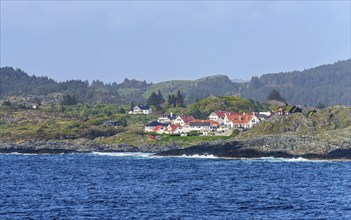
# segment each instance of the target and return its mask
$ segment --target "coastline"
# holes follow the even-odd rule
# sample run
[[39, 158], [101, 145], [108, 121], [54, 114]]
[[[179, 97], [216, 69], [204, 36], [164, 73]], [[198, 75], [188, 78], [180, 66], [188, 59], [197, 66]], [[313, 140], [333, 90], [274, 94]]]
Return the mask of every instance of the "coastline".
[[313, 142], [313, 144], [305, 141], [304, 146], [297, 142], [287, 141], [285, 145], [276, 140], [286, 140], [280, 136], [269, 136], [267, 137], [258, 137], [253, 140], [235, 140], [208, 142], [193, 146], [184, 148], [174, 143], [167, 145], [147, 144], [136, 146], [122, 144], [116, 145], [100, 145], [93, 143], [81, 143], [81, 144], [66, 142], [43, 141], [35, 142], [27, 142], [19, 144], [0, 142], [0, 153], [47, 154], [91, 153], [94, 152], [134, 152], [155, 153], [155, 156], [192, 156], [197, 155], [201, 156], [212, 155], [219, 158], [234, 159], [249, 159], [270, 157], [275, 158], [285, 158], [287, 159], [302, 158], [310, 160], [351, 160], [351, 149], [350, 145], [343, 143], [340, 145], [329, 145], [316, 147], [318, 143]]

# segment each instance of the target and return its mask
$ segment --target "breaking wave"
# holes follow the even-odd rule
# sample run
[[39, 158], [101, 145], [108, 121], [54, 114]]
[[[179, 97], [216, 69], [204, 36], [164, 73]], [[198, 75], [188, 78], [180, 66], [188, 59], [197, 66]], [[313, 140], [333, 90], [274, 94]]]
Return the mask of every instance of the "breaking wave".
[[274, 162], [327, 162], [324, 160], [313, 160], [300, 157], [296, 158], [283, 158], [267, 157], [263, 157], [259, 158], [251, 159], [249, 160], [257, 161]]
[[151, 153], [147, 153], [137, 152], [92, 152], [93, 155], [101, 156], [105, 156], [122, 157], [149, 157], [155, 154]]

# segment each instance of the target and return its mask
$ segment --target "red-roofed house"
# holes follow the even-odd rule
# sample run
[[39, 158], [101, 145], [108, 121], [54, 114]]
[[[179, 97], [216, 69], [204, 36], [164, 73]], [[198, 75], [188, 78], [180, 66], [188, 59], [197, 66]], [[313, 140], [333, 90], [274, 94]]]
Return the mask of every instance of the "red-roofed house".
[[209, 119], [217, 122], [221, 125], [225, 124], [224, 123], [224, 120], [226, 115], [238, 114], [240, 113], [233, 112], [217, 111], [213, 112], [208, 116]]
[[181, 124], [179, 125], [183, 126], [193, 120], [194, 120], [194, 117], [192, 116], [179, 116], [174, 120], [174, 124]]
[[156, 126], [153, 130], [153, 132], [155, 132], [159, 134], [161, 134], [165, 132], [166, 128], [162, 125], [160, 125]]
[[189, 124], [189, 130], [195, 130], [199, 131], [206, 130], [210, 131], [211, 130], [216, 130], [219, 126], [220, 125], [216, 122], [212, 120], [192, 120]]
[[229, 128], [239, 128], [248, 129], [253, 127], [254, 125], [259, 123], [260, 121], [256, 116], [251, 114], [247, 114], [243, 113], [244, 114], [240, 114], [226, 115], [226, 116], [224, 120], [224, 125]]
[[179, 124], [169, 124], [167, 127], [166, 132], [169, 134], [179, 134], [183, 132], [185, 132], [185, 131], [181, 125]]

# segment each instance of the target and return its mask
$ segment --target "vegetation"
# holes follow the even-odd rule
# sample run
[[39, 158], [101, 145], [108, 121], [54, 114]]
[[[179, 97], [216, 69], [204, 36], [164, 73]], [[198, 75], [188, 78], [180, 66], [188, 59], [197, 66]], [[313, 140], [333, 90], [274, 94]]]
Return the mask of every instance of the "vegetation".
[[305, 70], [274, 74], [265, 74], [260, 77], [253, 77], [248, 85], [247, 84], [248, 89], [244, 89], [241, 93], [243, 97], [251, 98], [264, 103], [268, 94], [274, 89], [280, 92], [281, 95], [285, 98], [288, 103], [317, 106], [318, 103], [324, 103], [324, 105], [329, 106], [339, 104], [351, 105], [351, 89], [350, 85], [351, 67], [351, 60], [349, 59], [345, 61], [340, 61], [333, 64], [325, 65]]
[[276, 101], [285, 102], [285, 99], [282, 98], [279, 92], [274, 89], [269, 93], [269, 94], [267, 98], [267, 101], [275, 100]]
[[[243, 137], [254, 137], [260, 135], [264, 135], [281, 134], [290, 132], [294, 132], [296, 134], [304, 136], [308, 135], [313, 136], [319, 134], [323, 134], [324, 132], [337, 131], [341, 134], [345, 132], [343, 129], [351, 129], [351, 107], [338, 105], [336, 106], [330, 107], [319, 111], [315, 114], [311, 113], [309, 114], [297, 113], [286, 116], [275, 116], [266, 121], [264, 121], [254, 127], [249, 131], [240, 135]], [[349, 130], [345, 131], [349, 133]]]
[[161, 95], [160, 89], [157, 94], [154, 92], [152, 92], [152, 93], [148, 99], [147, 102], [148, 105], [152, 105], [156, 107], [157, 110], [160, 110], [161, 108], [161, 103], [162, 105], [165, 101], [162, 94]]
[[168, 95], [168, 97], [167, 101], [168, 107], [184, 107], [185, 105], [185, 101], [184, 97], [181, 93], [180, 90], [178, 90], [176, 95], [172, 94], [173, 95]]
[[28, 96], [41, 97], [43, 104], [49, 104], [50, 100], [57, 104], [63, 100], [63, 95], [69, 95], [75, 98], [77, 103], [86, 104], [111, 104], [126, 105], [133, 101], [135, 103], [146, 104], [151, 95], [155, 98], [154, 95], [161, 93], [166, 100], [168, 105], [174, 107], [179, 107], [191, 104], [198, 100], [212, 96], [239, 96], [252, 99], [263, 103], [272, 91], [279, 91], [281, 96], [275, 99], [284, 98], [286, 102], [294, 104], [318, 106], [321, 102], [325, 106], [340, 104], [351, 105], [351, 89], [350, 85], [351, 65], [351, 59], [348, 60], [320, 66], [306, 70], [272, 74], [265, 74], [260, 77], [252, 77], [251, 81], [247, 83], [240, 83], [232, 82], [227, 76], [221, 75], [206, 77], [196, 80], [176, 80], [163, 82], [154, 84], [127, 78], [120, 84], [114, 83], [106, 84], [98, 80], [92, 81], [90, 85], [88, 81], [76, 80], [71, 80], [64, 82], [57, 82], [47, 77], [30, 76], [20, 69], [14, 69], [11, 67], [2, 67], [0, 70], [0, 98], [5, 99], [11, 96]]
[[[210, 136], [209, 137], [199, 136], [197, 132], [191, 133], [187, 136], [162, 135], [158, 140], [152, 140], [146, 135], [144, 135], [144, 125], [150, 121], [155, 120], [158, 115], [131, 115], [125, 114], [125, 109], [129, 107], [128, 105], [120, 106], [121, 105], [101, 104], [91, 105], [85, 104], [65, 105], [63, 113], [60, 111], [59, 104], [41, 105], [41, 109], [21, 108], [9, 101], [5, 101], [1, 107], [0, 136], [1, 140], [7, 142], [20, 143], [28, 141], [52, 140], [67, 141], [73, 142], [84, 139], [93, 141], [98, 144], [116, 145], [121, 144], [139, 145], [144, 144], [155, 144], [166, 145], [172, 143], [180, 144], [183, 146], [188, 146], [206, 141], [223, 140], [231, 138], [235, 138], [238, 134], [234, 132], [230, 137]], [[208, 112], [220, 108], [223, 110], [234, 111], [250, 109], [254, 110], [265, 108], [261, 105], [251, 100], [243, 99], [239, 97], [231, 97], [213, 97], [198, 101], [187, 108], [179, 107], [171, 107], [164, 110], [174, 110], [180, 114], [190, 114], [195, 111], [204, 118], [208, 117]], [[117, 126], [107, 126], [106, 121], [114, 121], [119, 122]]]
[[192, 115], [196, 118], [202, 119], [206, 119], [211, 112], [219, 110], [228, 111], [239, 112], [266, 111], [267, 109], [266, 107], [259, 103], [249, 99], [246, 99], [235, 96], [230, 96], [218, 97], [212, 96], [207, 98], [200, 100], [190, 105], [186, 109], [184, 113], [188, 115]]

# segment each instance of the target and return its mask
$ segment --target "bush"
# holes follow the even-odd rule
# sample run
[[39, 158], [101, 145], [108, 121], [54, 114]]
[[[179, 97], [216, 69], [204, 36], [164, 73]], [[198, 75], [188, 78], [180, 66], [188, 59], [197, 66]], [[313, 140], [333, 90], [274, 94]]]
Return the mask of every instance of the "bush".
[[233, 130], [232, 135], [231, 133], [230, 137], [237, 137], [235, 136], [239, 135], [240, 131], [238, 129], [234, 129], [236, 130]]
[[198, 131], [191, 131], [186, 135], [191, 136], [198, 136]]
[[99, 129], [101, 128], [88, 128], [90, 129], [86, 130], [84, 136], [85, 136], [90, 139], [94, 139], [98, 137], [107, 137], [112, 136], [118, 133], [118, 130], [113, 128]]

